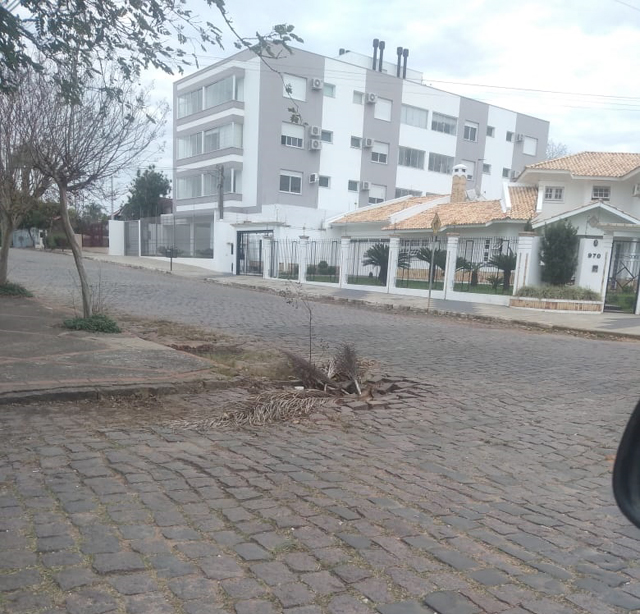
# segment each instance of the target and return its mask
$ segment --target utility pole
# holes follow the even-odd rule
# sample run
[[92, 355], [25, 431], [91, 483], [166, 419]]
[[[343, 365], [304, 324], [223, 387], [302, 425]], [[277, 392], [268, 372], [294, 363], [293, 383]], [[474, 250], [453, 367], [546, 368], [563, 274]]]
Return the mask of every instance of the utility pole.
[[114, 192], [113, 181], [113, 177], [111, 177], [111, 195], [110, 193], [111, 199], [111, 216], [110, 216], [113, 221], [114, 217]]
[[221, 164], [217, 165], [219, 183], [218, 184], [218, 201], [219, 219], [222, 220], [224, 215], [224, 166]]

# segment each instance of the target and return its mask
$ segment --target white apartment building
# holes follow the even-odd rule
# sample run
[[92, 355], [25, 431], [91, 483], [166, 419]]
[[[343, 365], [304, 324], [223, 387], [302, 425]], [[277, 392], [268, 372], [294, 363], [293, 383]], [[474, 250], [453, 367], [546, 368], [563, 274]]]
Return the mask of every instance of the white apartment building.
[[[174, 83], [174, 207], [173, 244], [185, 244], [182, 254], [204, 261], [200, 264], [221, 272], [250, 273], [243, 265], [247, 251], [259, 249], [260, 236], [296, 237], [302, 234], [320, 237], [327, 232], [326, 220], [340, 213], [406, 195], [449, 194], [453, 167], [461, 163], [467, 167], [467, 188], [471, 197], [492, 199], [501, 197], [504, 182], [516, 176], [525, 166], [544, 159], [550, 125], [545, 121], [423, 85], [421, 73], [406, 68], [407, 59], [398, 48], [397, 64], [379, 58], [380, 43], [373, 58], [343, 50], [333, 59], [298, 49], [266, 62], [245, 50]], [[223, 217], [217, 204], [221, 170], [223, 175]]]

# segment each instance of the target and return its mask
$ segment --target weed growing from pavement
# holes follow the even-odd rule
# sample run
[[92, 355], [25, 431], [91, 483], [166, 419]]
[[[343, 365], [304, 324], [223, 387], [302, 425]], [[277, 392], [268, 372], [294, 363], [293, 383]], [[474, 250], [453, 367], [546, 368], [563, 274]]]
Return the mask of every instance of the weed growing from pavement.
[[84, 318], [78, 317], [70, 319], [64, 320], [63, 324], [67, 328], [73, 330], [78, 330], [90, 332], [113, 333], [120, 333], [121, 330], [116, 322], [104, 314], [95, 314], [88, 318]]
[[4, 284], [0, 284], [0, 296], [12, 296], [31, 297], [34, 295], [25, 288], [19, 284], [10, 282]]

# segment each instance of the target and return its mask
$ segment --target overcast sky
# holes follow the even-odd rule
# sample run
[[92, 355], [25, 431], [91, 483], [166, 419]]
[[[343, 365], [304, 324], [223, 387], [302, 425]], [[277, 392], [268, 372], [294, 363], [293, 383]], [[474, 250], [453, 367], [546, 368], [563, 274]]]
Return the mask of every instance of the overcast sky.
[[[400, 45], [410, 50], [408, 67], [423, 72], [425, 82], [439, 88], [548, 120], [552, 139], [566, 144], [571, 152], [588, 150], [640, 152], [640, 0], [465, 0], [454, 2], [435, 0], [327, 0], [320, 3], [297, 0], [227, 0], [227, 7], [239, 32], [248, 37], [255, 31], [266, 32], [276, 23], [291, 23], [304, 41], [302, 48], [322, 55], [335, 56], [341, 47], [365, 54], [371, 54], [373, 37], [386, 41], [386, 58], [395, 62], [395, 48]], [[224, 30], [225, 49], [212, 48], [199, 56], [202, 67], [235, 53], [233, 36]], [[148, 74], [154, 80], [155, 94], [171, 102], [173, 76]], [[165, 154], [158, 158], [157, 166], [171, 176], [171, 129], [168, 125]], [[187, 0], [196, 12], [204, 10], [204, 2]], [[217, 23], [221, 21], [211, 9], [207, 18]]]

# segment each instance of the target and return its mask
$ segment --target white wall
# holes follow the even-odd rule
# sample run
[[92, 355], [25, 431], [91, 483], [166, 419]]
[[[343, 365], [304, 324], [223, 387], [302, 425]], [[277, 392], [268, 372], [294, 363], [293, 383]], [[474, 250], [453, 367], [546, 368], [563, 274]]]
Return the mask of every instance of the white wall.
[[[491, 175], [482, 175], [482, 193], [488, 198], [499, 198], [502, 193], [502, 185], [505, 180], [502, 176], [503, 167], [511, 169], [513, 158], [513, 143], [506, 140], [506, 131], [515, 132], [517, 113], [508, 110], [490, 106], [488, 114], [488, 125], [495, 128], [494, 137], [486, 136], [485, 155], [485, 163], [492, 164]], [[482, 173], [482, 167], [478, 170]]]
[[[609, 244], [605, 245], [602, 239], [584, 238], [580, 240], [578, 256], [578, 264], [576, 272], [576, 285], [588, 288], [600, 293], [603, 286], [603, 277], [608, 275], [607, 267], [608, 261], [607, 256]], [[598, 245], [593, 245], [596, 241]]]
[[257, 205], [258, 177], [259, 131], [260, 81], [261, 67], [261, 59], [257, 57], [247, 62], [244, 78], [244, 97], [246, 101], [251, 101], [250, 106], [255, 112], [245, 113], [243, 135], [242, 202], [243, 206], [250, 207]]
[[109, 220], [108, 226], [109, 228], [109, 255], [124, 256], [125, 254], [125, 222], [123, 221]]
[[348, 191], [348, 180], [360, 180], [362, 150], [350, 147], [351, 135], [363, 137], [364, 113], [364, 105], [353, 104], [353, 90], [365, 92], [366, 82], [366, 70], [353, 66], [346, 67], [344, 62], [326, 59], [324, 81], [335, 86], [335, 99], [324, 95], [322, 114], [322, 129], [333, 131], [334, 142], [330, 144], [324, 143], [320, 156], [320, 174], [331, 177], [331, 189], [318, 187], [318, 207], [336, 214], [353, 208], [354, 203], [358, 203], [359, 193]]

